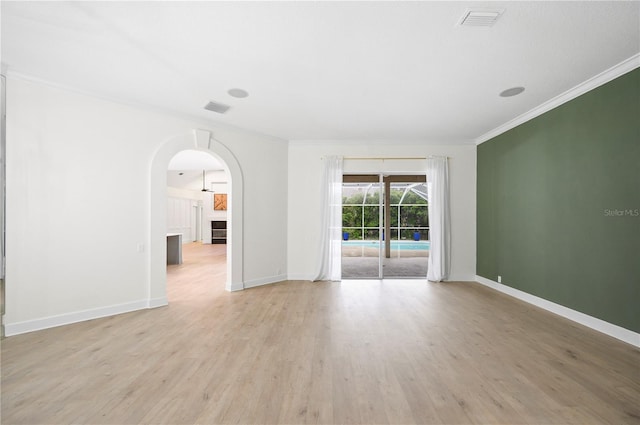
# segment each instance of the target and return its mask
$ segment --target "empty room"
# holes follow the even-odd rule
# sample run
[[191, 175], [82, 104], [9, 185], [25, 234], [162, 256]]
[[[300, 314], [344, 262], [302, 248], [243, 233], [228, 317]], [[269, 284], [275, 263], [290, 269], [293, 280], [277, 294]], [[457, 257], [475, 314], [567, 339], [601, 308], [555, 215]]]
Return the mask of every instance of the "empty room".
[[640, 424], [640, 1], [501, 2], [413, 1], [121, 1], [1, 1], [0, 266], [2, 313], [0, 423], [10, 424]]

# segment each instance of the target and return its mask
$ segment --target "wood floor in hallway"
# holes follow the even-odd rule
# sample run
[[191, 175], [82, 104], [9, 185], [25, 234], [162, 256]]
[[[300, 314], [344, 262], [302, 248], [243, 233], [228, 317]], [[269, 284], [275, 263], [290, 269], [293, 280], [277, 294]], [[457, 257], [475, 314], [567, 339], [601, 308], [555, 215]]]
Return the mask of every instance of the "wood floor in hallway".
[[429, 283], [419, 280], [347, 281], [340, 283], [291, 281], [232, 293], [224, 292], [225, 246], [188, 244], [184, 248], [185, 264], [169, 267], [168, 306], [10, 337], [2, 341], [2, 424], [210, 424], [223, 423], [254, 424], [640, 424], [640, 350], [474, 283]]

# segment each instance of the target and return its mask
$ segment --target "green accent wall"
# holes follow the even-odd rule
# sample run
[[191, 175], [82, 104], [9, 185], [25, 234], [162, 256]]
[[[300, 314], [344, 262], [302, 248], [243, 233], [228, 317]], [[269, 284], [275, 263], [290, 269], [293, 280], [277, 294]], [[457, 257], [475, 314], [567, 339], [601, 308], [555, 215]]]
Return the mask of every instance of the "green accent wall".
[[501, 275], [503, 284], [636, 332], [640, 332], [640, 69], [637, 69], [477, 146], [477, 275], [496, 281]]

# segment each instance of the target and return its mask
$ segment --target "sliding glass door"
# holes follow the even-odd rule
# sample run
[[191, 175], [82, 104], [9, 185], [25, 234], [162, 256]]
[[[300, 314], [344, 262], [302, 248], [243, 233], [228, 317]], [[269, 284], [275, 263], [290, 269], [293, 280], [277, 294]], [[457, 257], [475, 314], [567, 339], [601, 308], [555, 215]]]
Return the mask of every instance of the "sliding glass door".
[[426, 274], [429, 249], [428, 234], [428, 207], [426, 197], [426, 188], [423, 176], [391, 176], [371, 175], [345, 176], [343, 186], [343, 209], [342, 274], [343, 279], [424, 278]]
[[350, 279], [357, 278], [376, 278], [380, 275], [381, 223], [381, 184], [373, 182], [356, 182], [348, 183], [344, 182], [343, 187], [343, 207], [342, 278]]
[[[385, 196], [385, 208], [386, 220], [389, 224], [389, 239], [384, 241], [382, 260], [383, 264], [383, 278], [426, 278], [429, 250], [428, 233], [429, 229], [428, 218], [428, 208], [425, 182], [415, 182], [389, 181], [387, 185], [388, 196]], [[408, 179], [408, 177], [392, 176], [395, 178]]]

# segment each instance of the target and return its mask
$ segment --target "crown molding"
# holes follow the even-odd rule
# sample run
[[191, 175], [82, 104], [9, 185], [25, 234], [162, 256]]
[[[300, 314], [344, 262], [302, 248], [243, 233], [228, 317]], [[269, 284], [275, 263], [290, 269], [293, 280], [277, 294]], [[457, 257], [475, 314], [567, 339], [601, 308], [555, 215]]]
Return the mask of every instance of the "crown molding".
[[475, 141], [476, 145], [483, 143], [503, 133], [537, 117], [592, 90], [613, 80], [639, 67], [640, 67], [640, 53], [625, 60], [576, 86], [523, 114], [488, 132], [479, 137]]
[[293, 139], [289, 140], [289, 146], [333, 146], [337, 145], [342, 146], [354, 146], [358, 147], [364, 145], [369, 146], [379, 146], [383, 147], [394, 146], [403, 146], [410, 147], [417, 146], [421, 147], [426, 146], [475, 146], [475, 139], [460, 139], [456, 140], [444, 139], [442, 140], [428, 139], [339, 139], [322, 138], [324, 139]]

